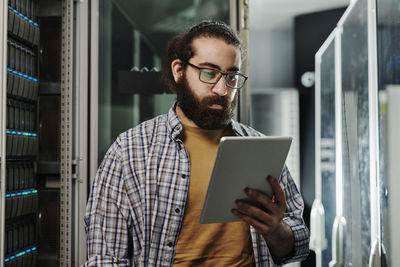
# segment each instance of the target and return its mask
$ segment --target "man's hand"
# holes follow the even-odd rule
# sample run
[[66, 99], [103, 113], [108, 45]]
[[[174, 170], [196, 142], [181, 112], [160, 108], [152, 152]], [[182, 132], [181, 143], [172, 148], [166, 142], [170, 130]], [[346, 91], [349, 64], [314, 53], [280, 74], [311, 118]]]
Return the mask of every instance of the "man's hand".
[[288, 225], [282, 221], [286, 207], [286, 202], [285, 195], [277, 180], [270, 175], [267, 179], [273, 190], [274, 194], [272, 198], [258, 191], [252, 189], [246, 188], [245, 193], [254, 203], [244, 200], [236, 200], [237, 209], [233, 209], [232, 213], [255, 228], [255, 230], [263, 236], [268, 245], [270, 252], [277, 257], [283, 257], [288, 256], [293, 249], [294, 245], [294, 239], [292, 231]]

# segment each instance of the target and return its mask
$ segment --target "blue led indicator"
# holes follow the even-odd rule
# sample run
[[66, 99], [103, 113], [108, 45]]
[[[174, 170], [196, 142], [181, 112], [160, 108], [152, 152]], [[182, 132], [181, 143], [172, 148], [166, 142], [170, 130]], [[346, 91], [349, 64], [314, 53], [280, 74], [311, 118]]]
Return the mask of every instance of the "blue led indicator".
[[21, 196], [23, 194], [21, 193], [17, 193], [17, 196]]
[[33, 190], [32, 193], [37, 193], [37, 190]]
[[7, 134], [10, 134], [12, 132], [8, 130], [7, 129]]
[[6, 194], [5, 197], [8, 198], [12, 195], [9, 194]]
[[10, 132], [14, 135], [16, 134], [16, 131], [14, 131]]
[[22, 132], [17, 132], [18, 135], [22, 135]]
[[33, 23], [35, 24], [33, 25], [38, 27], [39, 26], [38, 23]]
[[8, 68], [7, 70], [10, 72], [11, 72], [16, 75], [18, 75], [22, 77], [27, 79], [32, 80], [35, 82], [39, 81], [38, 80], [38, 79], [31, 77], [29, 75], [22, 73], [19, 72]]
[[37, 137], [37, 134], [33, 134], [34, 137]]
[[12, 192], [11, 197], [15, 197], [16, 195], [17, 194], [13, 193]]
[[5, 261], [6, 263], [17, 258], [27, 254], [28, 253], [29, 253], [36, 250], [37, 249], [36, 247], [32, 247], [32, 248], [26, 250], [18, 253], [10, 257], [5, 259]]
[[17, 14], [22, 17], [26, 20], [30, 22], [32, 24], [36, 26], [38, 26], [38, 24], [34, 22], [34, 21], [30, 19], [26, 16], [14, 9], [10, 6], [8, 6], [8, 9], [11, 10], [16, 14]]

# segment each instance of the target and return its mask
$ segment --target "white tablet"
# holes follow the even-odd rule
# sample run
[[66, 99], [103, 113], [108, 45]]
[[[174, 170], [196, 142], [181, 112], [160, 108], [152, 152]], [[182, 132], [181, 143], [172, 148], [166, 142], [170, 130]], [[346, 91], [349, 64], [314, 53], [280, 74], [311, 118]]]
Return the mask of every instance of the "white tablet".
[[239, 221], [240, 219], [233, 215], [231, 210], [236, 207], [235, 200], [248, 198], [244, 192], [246, 187], [258, 190], [272, 197], [272, 189], [266, 178], [270, 175], [278, 179], [281, 175], [286, 158], [292, 141], [291, 137], [264, 137], [223, 137], [220, 142], [210, 181], [200, 217], [200, 223], [210, 223]]

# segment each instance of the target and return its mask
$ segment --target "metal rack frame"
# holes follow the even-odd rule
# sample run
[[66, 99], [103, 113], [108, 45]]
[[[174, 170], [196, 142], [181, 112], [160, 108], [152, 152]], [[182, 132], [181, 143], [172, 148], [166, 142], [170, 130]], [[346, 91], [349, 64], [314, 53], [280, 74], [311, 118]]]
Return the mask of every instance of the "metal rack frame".
[[[6, 81], [8, 79], [6, 78], [7, 72], [6, 70], [7, 46], [8, 10], [7, 12], [8, 1], [2, 1], [0, 5], [0, 17], [2, 20], [0, 23], [1, 27], [0, 28], [0, 85], [2, 89], [7, 87]], [[6, 137], [5, 133], [6, 125], [5, 121], [6, 119], [6, 105], [0, 105], [1, 108], [0, 113], [0, 180], [0, 218], [5, 218], [5, 166], [5, 156], [6, 152], [5, 149]], [[4, 244], [5, 220], [1, 219], [0, 222], [0, 266], [2, 266], [4, 261], [4, 246], [1, 244]], [[6, 101], [7, 94], [6, 90], [1, 90], [0, 99], [0, 103], [5, 103]]]
[[72, 95], [73, 55], [73, 0], [64, 0], [62, 8], [62, 25], [61, 72], [61, 143], [60, 172], [60, 231], [60, 266], [71, 266], [71, 217], [72, 181], [72, 153], [71, 149], [72, 145]]
[[72, 230], [73, 234], [72, 262], [76, 265], [82, 265], [86, 260], [86, 237], [83, 219], [85, 213], [86, 207], [88, 188], [88, 140], [89, 136], [88, 131], [89, 107], [88, 109], [89, 69], [89, 58], [88, 54], [89, 50], [89, 0], [84, 0], [75, 3], [76, 7], [76, 20], [74, 40], [75, 45], [74, 68], [74, 89], [75, 100], [73, 109], [74, 129], [73, 133], [75, 137], [74, 142], [73, 162], [76, 172], [72, 175], [74, 196], [73, 208], [73, 217]]

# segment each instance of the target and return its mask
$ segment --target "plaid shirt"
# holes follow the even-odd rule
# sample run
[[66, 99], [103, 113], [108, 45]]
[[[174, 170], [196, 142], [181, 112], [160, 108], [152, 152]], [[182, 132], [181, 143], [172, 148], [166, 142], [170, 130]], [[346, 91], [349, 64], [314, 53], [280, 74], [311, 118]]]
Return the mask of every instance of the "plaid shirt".
[[[189, 185], [190, 171], [190, 159], [182, 141], [178, 137], [182, 130], [182, 125], [173, 108], [168, 113], [145, 122], [121, 134], [107, 152], [98, 170], [88, 203], [85, 218], [85, 227], [87, 235], [87, 246], [88, 260], [84, 266], [172, 266], [174, 261], [175, 247], [178, 239]], [[279, 181], [286, 195], [287, 205], [284, 221], [290, 226], [294, 234], [294, 252], [290, 257], [282, 259], [272, 257], [262, 236], [256, 233], [254, 228], [250, 227], [256, 266], [273, 266], [303, 259], [308, 255], [309, 233], [302, 218], [303, 206], [303, 201], [286, 167]], [[257, 136], [262, 135], [254, 130], [232, 120], [231, 125], [235, 134], [241, 136]]]

